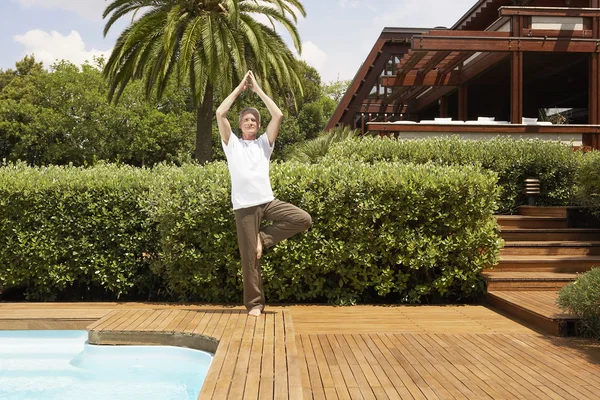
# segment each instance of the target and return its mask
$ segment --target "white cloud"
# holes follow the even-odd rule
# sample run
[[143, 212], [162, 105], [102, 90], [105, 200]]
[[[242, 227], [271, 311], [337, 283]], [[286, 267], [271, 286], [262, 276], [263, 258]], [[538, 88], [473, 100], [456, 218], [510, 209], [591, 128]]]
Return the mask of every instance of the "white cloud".
[[110, 54], [110, 50], [104, 51], [93, 49], [86, 50], [84, 42], [80, 35], [77, 31], [71, 31], [69, 35], [64, 36], [60, 33], [55, 31], [47, 32], [37, 29], [29, 31], [23, 35], [17, 35], [12, 38], [25, 47], [24, 54], [34, 54], [36, 61], [42, 61], [46, 67], [49, 67], [58, 60], [67, 60], [72, 62], [77, 65], [83, 64], [86, 60], [92, 62], [94, 57], [103, 56], [107, 59]]
[[89, 20], [102, 20], [102, 14], [106, 7], [109, 3], [105, 0], [12, 0], [13, 2], [17, 2], [25, 7], [39, 7], [49, 9], [54, 9], [56, 8], [73, 12]]
[[327, 54], [321, 50], [318, 46], [311, 42], [307, 41], [302, 43], [302, 54], [300, 58], [308, 64], [316, 69], [320, 71], [324, 66], [327, 60]]
[[367, 5], [369, 1], [365, 0], [338, 0], [338, 3], [341, 8], [347, 8], [345, 7], [352, 8], [357, 8], [360, 6]]

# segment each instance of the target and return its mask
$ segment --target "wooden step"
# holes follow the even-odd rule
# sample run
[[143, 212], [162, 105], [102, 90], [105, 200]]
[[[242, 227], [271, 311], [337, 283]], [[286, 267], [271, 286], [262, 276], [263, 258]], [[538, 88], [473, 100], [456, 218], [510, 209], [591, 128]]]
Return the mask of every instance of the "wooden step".
[[568, 222], [567, 218], [550, 217], [540, 216], [503, 215], [499, 215], [495, 217], [502, 229], [518, 228], [527, 229], [563, 229], [568, 227]]
[[550, 256], [555, 255], [591, 255], [600, 256], [600, 241], [589, 242], [575, 241], [517, 241], [513, 242], [506, 242], [505, 247], [500, 250], [500, 257], [512, 255], [546, 255]]
[[562, 229], [527, 229], [509, 228], [507, 229], [501, 229], [500, 236], [506, 241], [557, 241], [600, 241], [600, 229], [578, 229], [574, 228]]
[[482, 273], [487, 282], [487, 287], [488, 291], [506, 290], [507, 291], [556, 291], [567, 285], [571, 282], [577, 279], [577, 274], [573, 273], [535, 272], [515, 272], [490, 271]]
[[488, 291], [486, 298], [489, 305], [507, 314], [518, 318], [546, 332], [559, 336], [565, 336], [574, 334], [575, 330], [575, 323], [579, 318], [573, 315], [564, 313], [555, 304], [557, 296], [555, 292], [535, 291]]
[[580, 209], [581, 207], [554, 206], [545, 207], [543, 206], [526, 206], [524, 205], [519, 207], [519, 215], [528, 216], [546, 217], [567, 218], [569, 209]]
[[493, 267], [493, 271], [510, 271], [531, 272], [535, 271], [542, 272], [564, 272], [568, 273], [585, 272], [589, 270], [593, 267], [600, 267], [600, 256], [571, 256], [567, 255], [559, 256], [547, 256], [537, 255], [530, 256], [509, 255], [502, 256], [498, 264]]

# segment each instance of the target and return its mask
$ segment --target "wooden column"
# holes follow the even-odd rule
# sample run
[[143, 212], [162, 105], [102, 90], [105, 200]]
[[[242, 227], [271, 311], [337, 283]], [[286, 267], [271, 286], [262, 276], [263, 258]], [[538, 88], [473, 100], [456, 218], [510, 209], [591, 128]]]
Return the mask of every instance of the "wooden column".
[[468, 84], [464, 84], [458, 87], [458, 119], [465, 121], [468, 119]]
[[[600, 124], [600, 57], [598, 53], [590, 53], [589, 71], [588, 94], [588, 123], [595, 125]], [[590, 146], [595, 149], [600, 149], [600, 134], [583, 134], [582, 143], [585, 146]], [[600, 19], [597, 17], [593, 17], [592, 22], [593, 37], [597, 39], [600, 38]], [[590, 0], [590, 8], [600, 8], [600, 0]]]
[[[521, 124], [523, 115], [523, 52], [518, 51], [511, 54], [511, 82], [510, 87], [511, 109], [511, 123], [516, 124]], [[521, 32], [523, 24], [523, 17], [512, 17], [512, 26], [513, 36], [521, 36], [516, 32]]]
[[513, 52], [511, 62], [511, 83], [510, 87], [511, 93], [511, 123], [516, 124], [521, 124], [523, 115], [523, 52]]
[[[599, 84], [598, 74], [599, 62], [598, 53], [590, 53], [589, 70], [588, 95], [588, 123], [594, 125], [598, 125], [598, 82]], [[594, 134], [583, 134], [582, 143], [585, 146], [593, 146]]]
[[442, 118], [446, 118], [448, 115], [448, 97], [446, 96], [442, 96], [440, 99], [440, 105], [439, 103], [440, 109], [440, 117]]

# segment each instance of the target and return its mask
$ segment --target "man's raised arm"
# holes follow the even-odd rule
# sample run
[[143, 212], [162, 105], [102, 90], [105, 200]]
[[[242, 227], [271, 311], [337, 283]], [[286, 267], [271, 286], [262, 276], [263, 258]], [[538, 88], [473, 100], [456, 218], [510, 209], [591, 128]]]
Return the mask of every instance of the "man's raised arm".
[[248, 81], [250, 72], [247, 72], [243, 79], [240, 83], [224, 101], [220, 105], [216, 111], [216, 116], [219, 132], [223, 141], [227, 146], [231, 133], [231, 127], [226, 115], [229, 110], [239, 95], [247, 89], [248, 85]]
[[280, 128], [283, 118], [283, 114], [276, 104], [274, 103], [272, 99], [268, 97], [260, 87], [257, 82], [251, 70], [248, 72], [250, 85], [251, 90], [259, 96], [266, 106], [271, 115], [271, 120], [267, 126], [266, 131], [269, 143], [272, 147], [279, 133]]

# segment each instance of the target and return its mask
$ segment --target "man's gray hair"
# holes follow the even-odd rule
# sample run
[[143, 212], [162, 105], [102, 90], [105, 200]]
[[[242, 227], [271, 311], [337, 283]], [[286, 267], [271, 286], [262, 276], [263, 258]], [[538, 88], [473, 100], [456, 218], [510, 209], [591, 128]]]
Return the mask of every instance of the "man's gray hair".
[[250, 113], [255, 116], [259, 125], [261, 120], [259, 111], [255, 108], [251, 107], [246, 107], [240, 112], [239, 117], [238, 123], [240, 123], [241, 122], [244, 115], [248, 113]]

